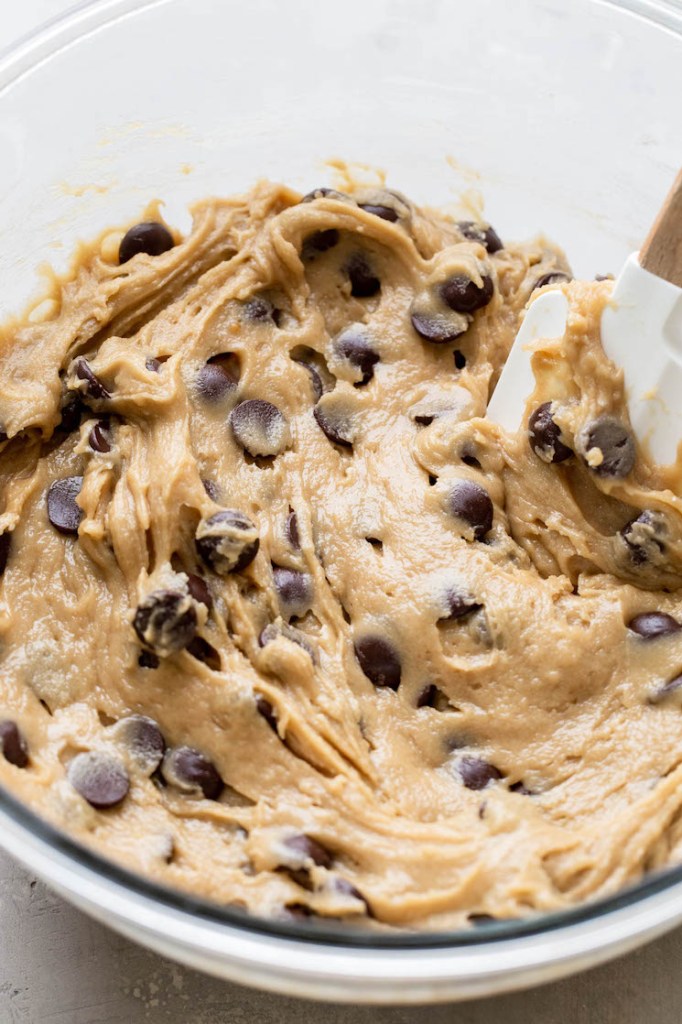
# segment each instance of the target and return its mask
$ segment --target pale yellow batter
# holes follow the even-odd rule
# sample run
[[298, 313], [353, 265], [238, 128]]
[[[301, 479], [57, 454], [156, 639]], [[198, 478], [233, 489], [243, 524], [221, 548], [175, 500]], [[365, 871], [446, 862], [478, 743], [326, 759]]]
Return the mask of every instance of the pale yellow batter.
[[[620, 376], [600, 350], [598, 322], [612, 282], [572, 283], [561, 253], [543, 242], [504, 246], [486, 225], [461, 224], [385, 191], [300, 195], [265, 182], [244, 197], [200, 203], [186, 239], [155, 223], [85, 248], [41, 316], [5, 329], [0, 349], [0, 781], [36, 811], [102, 853], [168, 884], [264, 915], [350, 917], [378, 926], [438, 928], [556, 908], [611, 892], [648, 870], [682, 860], [682, 629], [682, 517], [673, 476], [648, 463], [629, 432]], [[572, 307], [565, 339], [538, 343], [534, 361], [537, 383], [518, 437], [505, 437], [484, 418], [488, 399], [531, 293], [544, 284], [564, 289]]]

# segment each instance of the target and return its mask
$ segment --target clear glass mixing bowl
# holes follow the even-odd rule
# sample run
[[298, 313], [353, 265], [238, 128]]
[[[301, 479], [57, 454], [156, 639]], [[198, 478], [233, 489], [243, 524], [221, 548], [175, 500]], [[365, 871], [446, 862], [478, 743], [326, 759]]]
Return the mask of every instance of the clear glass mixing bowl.
[[[519, 238], [543, 231], [563, 243], [578, 275], [615, 270], [639, 243], [676, 170], [682, 151], [682, 6], [675, 0], [474, 0], [347, 0], [342, 6], [308, 0], [106, 0], [82, 6], [0, 57], [0, 317], [19, 312], [36, 288], [35, 268], [44, 261], [62, 269], [77, 240], [136, 216], [153, 197], [165, 200], [168, 221], [186, 228], [188, 202], [211, 193], [229, 194], [265, 175], [304, 189], [330, 182], [328, 159], [338, 157], [386, 169], [389, 183], [421, 202], [446, 205], [468, 189], [484, 192], [487, 215], [504, 238]], [[151, 884], [79, 848], [17, 804], [9, 794], [0, 794], [0, 844], [78, 905], [130, 936], [186, 962], [234, 979], [291, 993], [355, 1001], [408, 1002], [468, 997], [530, 984], [588, 966], [644, 941], [682, 920], [682, 868], [649, 878], [637, 887], [599, 903], [527, 921], [495, 924], [456, 935], [373, 937], [327, 925], [305, 927], [252, 920]]]

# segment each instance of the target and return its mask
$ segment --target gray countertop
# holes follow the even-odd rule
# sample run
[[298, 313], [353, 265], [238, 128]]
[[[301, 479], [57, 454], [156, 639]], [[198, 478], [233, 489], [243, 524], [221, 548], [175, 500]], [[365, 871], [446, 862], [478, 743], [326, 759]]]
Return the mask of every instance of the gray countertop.
[[[680, 1024], [682, 1020], [682, 930], [620, 960], [577, 977], [527, 992], [481, 1001], [421, 1008], [381, 1008], [318, 1004], [264, 994], [203, 976], [140, 948], [76, 911], [4, 856], [0, 855], [0, 1024], [188, 1024], [453, 1024], [649, 1024]], [[2, 46], [73, 5], [73, 0], [24, 0], [3, 5]]]

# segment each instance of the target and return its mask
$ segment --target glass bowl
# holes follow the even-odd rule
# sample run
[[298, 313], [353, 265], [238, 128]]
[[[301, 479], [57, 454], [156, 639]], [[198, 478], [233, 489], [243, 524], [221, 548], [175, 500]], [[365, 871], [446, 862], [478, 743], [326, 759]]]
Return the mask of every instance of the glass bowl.
[[[348, 0], [341, 6], [310, 0], [105, 0], [77, 8], [0, 57], [0, 232], [1, 318], [20, 311], [39, 290], [35, 268], [46, 263], [63, 270], [77, 241], [139, 214], [153, 197], [166, 201], [166, 219], [182, 229], [189, 225], [187, 206], [193, 199], [243, 190], [263, 175], [306, 190], [333, 181], [328, 161], [339, 158], [387, 170], [389, 185], [430, 206], [454, 203], [463, 192], [483, 192], [487, 215], [503, 238], [522, 238], [543, 231], [563, 244], [578, 276], [617, 271], [628, 253], [637, 248], [676, 171], [682, 147], [679, 99], [682, 83], [682, 6], [675, 0], [516, 0], [453, 0]], [[7, 793], [0, 793], [0, 845], [79, 907], [139, 942], [213, 974], [291, 994], [339, 1000], [410, 1003], [480, 996], [556, 978], [632, 948], [682, 921], [682, 867], [658, 874], [611, 898], [566, 911], [449, 934], [370, 935], [334, 923], [290, 924], [262, 921], [162, 888], [87, 851], [43, 822]]]

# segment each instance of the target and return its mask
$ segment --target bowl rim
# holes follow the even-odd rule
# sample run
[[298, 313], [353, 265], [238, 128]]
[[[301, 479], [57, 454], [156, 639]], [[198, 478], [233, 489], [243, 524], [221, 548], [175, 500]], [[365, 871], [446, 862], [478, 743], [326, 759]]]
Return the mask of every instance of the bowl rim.
[[[682, 918], [682, 865], [650, 873], [641, 880], [610, 895], [572, 907], [511, 920], [486, 922], [479, 927], [453, 931], [383, 933], [354, 929], [346, 922], [332, 928], [327, 920], [313, 918], [296, 923], [258, 917], [164, 885], [120, 865], [80, 843], [45, 820], [0, 785], [0, 818], [13, 827], [14, 835], [22, 833], [35, 839], [40, 847], [52, 849], [86, 872], [95, 872], [100, 878], [165, 908], [204, 921], [271, 938], [346, 949], [421, 951], [486, 947], [516, 939], [539, 937], [605, 918], [679, 888], [679, 901], [668, 909], [666, 927]], [[18, 82], [68, 46], [117, 21], [166, 4], [174, 0], [86, 0], [41, 25], [0, 51], [0, 98]], [[682, 39], [682, 0], [588, 0], [593, 4], [636, 17]], [[0, 834], [0, 846], [13, 853], [12, 837]]]

